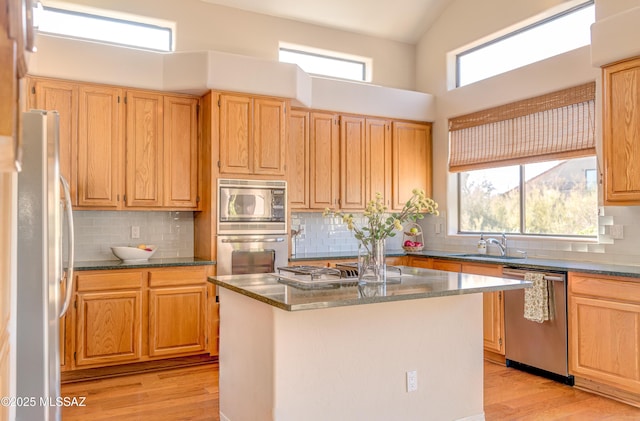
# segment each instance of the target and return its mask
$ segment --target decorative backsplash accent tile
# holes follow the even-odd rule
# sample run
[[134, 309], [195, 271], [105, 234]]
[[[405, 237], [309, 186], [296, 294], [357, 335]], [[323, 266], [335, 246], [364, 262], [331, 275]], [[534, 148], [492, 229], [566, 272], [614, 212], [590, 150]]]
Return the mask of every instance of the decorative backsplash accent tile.
[[[110, 246], [136, 246], [140, 244], [157, 245], [158, 249], [153, 258], [193, 257], [194, 228], [193, 217], [193, 212], [181, 212], [169, 211], [151, 212], [129, 211], [74, 211], [75, 243], [75, 257], [77, 261], [104, 260], [112, 260], [116, 258], [111, 251]], [[140, 238], [131, 238], [131, 226], [137, 226], [140, 230]], [[66, 243], [63, 247], [64, 259], [67, 259], [66, 252], [67, 248]]]

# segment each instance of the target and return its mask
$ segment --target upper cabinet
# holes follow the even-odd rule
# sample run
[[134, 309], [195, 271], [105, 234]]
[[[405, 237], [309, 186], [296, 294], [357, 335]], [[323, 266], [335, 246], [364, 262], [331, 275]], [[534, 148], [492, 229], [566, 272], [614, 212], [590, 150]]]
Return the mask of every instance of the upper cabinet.
[[42, 78], [29, 78], [29, 107], [58, 111], [60, 118], [60, 171], [70, 182], [74, 207], [81, 209], [102, 209], [107, 210], [130, 209], [198, 209], [198, 114], [199, 98], [193, 96], [138, 90], [127, 90], [117, 87], [79, 83]]
[[374, 200], [379, 193], [390, 210], [400, 210], [411, 196], [413, 188], [422, 188], [429, 195], [431, 191], [431, 123], [406, 122], [363, 116], [345, 115], [329, 112], [294, 109], [291, 114], [288, 145], [289, 181], [289, 200], [292, 209], [320, 210], [328, 208], [356, 211], [364, 209], [369, 201]]
[[366, 205], [366, 157], [367, 143], [364, 117], [342, 116], [340, 118], [340, 197], [339, 206], [343, 209], [364, 209]]
[[268, 98], [234, 94], [220, 94], [218, 98], [219, 113], [219, 174], [285, 176], [285, 170], [287, 119], [286, 111], [288, 107], [288, 101], [275, 98]]
[[603, 67], [603, 116], [604, 120], [603, 131], [604, 182], [604, 197], [605, 205], [640, 205], [640, 57]]
[[432, 160], [431, 137], [431, 124], [427, 123], [393, 122], [392, 147], [392, 167], [393, 197], [391, 209], [396, 210], [401, 210], [406, 202], [412, 195], [412, 190], [416, 188], [423, 189], [427, 196], [431, 196], [431, 174]]
[[310, 146], [309, 183], [310, 198], [309, 205], [311, 209], [335, 208], [339, 206], [338, 201], [339, 197], [340, 151], [338, 114], [328, 112], [312, 112], [310, 116], [310, 123], [309, 142]]
[[309, 208], [309, 125], [310, 112], [303, 110], [292, 109], [290, 115], [287, 149], [288, 163], [288, 197], [291, 209], [302, 209]]
[[106, 86], [94, 86], [88, 85], [79, 87], [78, 144], [77, 148], [78, 152], [77, 160], [78, 166], [77, 177], [78, 207], [98, 207], [104, 209], [116, 209], [121, 206], [121, 182], [123, 162], [122, 156], [123, 124], [124, 109], [121, 104], [123, 93], [122, 89]]
[[46, 79], [30, 79], [28, 88], [29, 108], [44, 110], [56, 110], [59, 114], [59, 159], [60, 173], [70, 183], [72, 204], [77, 206], [77, 197], [76, 184], [70, 182], [76, 179], [75, 175], [77, 170], [76, 160], [77, 156], [77, 148], [78, 106], [79, 102], [78, 95], [79, 88], [77, 84], [61, 81], [54, 81]]

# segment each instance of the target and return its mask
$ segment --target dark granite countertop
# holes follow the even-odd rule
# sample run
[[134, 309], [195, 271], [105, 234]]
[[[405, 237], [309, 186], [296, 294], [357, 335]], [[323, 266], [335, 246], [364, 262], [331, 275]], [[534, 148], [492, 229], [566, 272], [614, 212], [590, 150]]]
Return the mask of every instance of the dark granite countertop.
[[[408, 253], [401, 249], [387, 251], [387, 256], [393, 257], [407, 255], [419, 256], [465, 262], [488, 263], [493, 263], [516, 268], [528, 268], [569, 272], [577, 272], [636, 278], [640, 281], [640, 265], [631, 265], [600, 263], [596, 262], [535, 258], [503, 258], [493, 255], [481, 256], [468, 256], [473, 253], [428, 250]], [[357, 252], [317, 252], [313, 253], [301, 253], [291, 257], [288, 261], [293, 262], [307, 260], [327, 260], [352, 258], [357, 260]]]
[[207, 280], [219, 286], [281, 309], [292, 311], [367, 304], [394, 301], [428, 298], [524, 288], [531, 283], [494, 277], [433, 270], [401, 266], [403, 277], [391, 279], [385, 284], [371, 284], [359, 285], [356, 281], [343, 284], [321, 284], [316, 287], [301, 286], [280, 282], [277, 274], [259, 274], [212, 276]]
[[507, 259], [489, 255], [485, 257], [471, 256], [465, 256], [466, 253], [459, 252], [427, 251], [423, 251], [418, 253], [408, 253], [411, 255], [470, 262], [493, 263], [516, 268], [531, 268], [547, 270], [578, 272], [598, 274], [613, 276], [620, 276], [636, 278], [640, 281], [640, 266], [612, 264], [592, 262], [549, 259], [531, 258], [509, 258]]
[[97, 270], [126, 269], [162, 267], [187, 266], [197, 266], [216, 265], [215, 261], [208, 260], [191, 257], [184, 257], [182, 258], [164, 258], [150, 259], [147, 261], [125, 262], [118, 260], [88, 261], [83, 261], [75, 262], [74, 267], [74, 271]]

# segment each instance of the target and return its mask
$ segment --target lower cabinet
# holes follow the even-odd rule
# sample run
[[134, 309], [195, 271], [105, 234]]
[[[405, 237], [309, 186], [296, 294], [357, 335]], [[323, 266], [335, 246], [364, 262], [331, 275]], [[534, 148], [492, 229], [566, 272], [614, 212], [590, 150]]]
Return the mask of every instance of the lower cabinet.
[[[66, 325], [65, 334], [73, 336], [74, 341], [65, 340], [62, 358], [64, 371], [83, 368], [92, 368], [175, 357], [208, 353], [215, 355], [208, 347], [208, 339], [213, 332], [217, 337], [217, 330], [208, 329], [209, 312], [218, 308], [209, 303], [209, 297], [214, 301], [213, 286], [205, 280], [211, 269], [205, 265], [167, 268], [88, 271], [77, 272], [74, 306], [67, 315], [73, 322]], [[217, 353], [217, 340], [214, 350]]]
[[143, 271], [126, 272], [114, 271], [110, 273], [82, 274], [77, 275], [77, 292], [75, 305], [76, 319], [76, 336], [74, 360], [77, 367], [136, 361], [141, 359], [142, 353], [142, 301]]
[[207, 285], [202, 285], [202, 277], [196, 272], [191, 273], [179, 270], [169, 271], [165, 270], [161, 271], [152, 270], [149, 274], [149, 356], [153, 357], [198, 352], [204, 352], [206, 348], [205, 330], [206, 313]]
[[569, 372], [574, 375], [576, 387], [582, 388], [626, 402], [640, 407], [640, 281], [636, 279], [590, 274], [569, 273], [568, 311], [569, 315]]
[[[504, 294], [501, 290], [494, 292], [488, 292], [483, 294], [483, 337], [485, 354], [485, 358], [501, 362], [504, 362], [505, 349], [504, 332]], [[502, 277], [502, 265], [459, 262], [443, 259], [443, 260], [425, 257], [411, 256], [408, 265], [430, 269], [481, 275]]]

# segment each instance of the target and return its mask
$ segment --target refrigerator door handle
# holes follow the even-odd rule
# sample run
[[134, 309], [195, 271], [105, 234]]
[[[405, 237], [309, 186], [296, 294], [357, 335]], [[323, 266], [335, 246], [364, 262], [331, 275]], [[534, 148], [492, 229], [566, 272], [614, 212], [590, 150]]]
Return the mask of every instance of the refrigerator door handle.
[[66, 272], [66, 276], [62, 277], [61, 282], [65, 279], [65, 295], [64, 300], [62, 303], [59, 315], [60, 318], [64, 316], [69, 306], [73, 292], [73, 285], [74, 281], [73, 276], [73, 270], [75, 262], [74, 251], [74, 232], [72, 206], [70, 195], [69, 185], [66, 179], [60, 174], [60, 181], [63, 187], [65, 206], [65, 212], [67, 219], [68, 247], [68, 266]]

